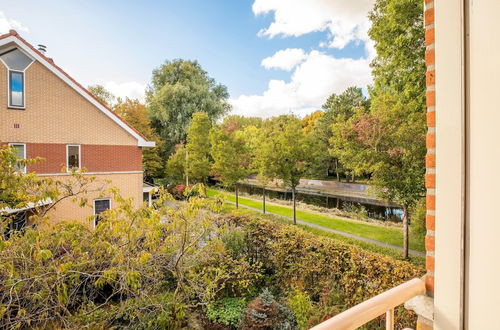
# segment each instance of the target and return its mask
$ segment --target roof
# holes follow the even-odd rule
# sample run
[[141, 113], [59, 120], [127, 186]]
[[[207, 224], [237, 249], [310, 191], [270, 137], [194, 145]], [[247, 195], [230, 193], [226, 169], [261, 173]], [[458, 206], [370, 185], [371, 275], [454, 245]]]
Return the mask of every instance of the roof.
[[0, 209], [0, 213], [1, 215], [18, 213], [19, 212], [32, 209], [43, 206], [48, 205], [52, 203], [52, 199], [48, 198], [35, 203], [31, 202], [27, 203], [25, 207], [11, 209], [13, 208], [6, 208]]
[[55, 74], [95, 106], [127, 132], [135, 138], [136, 138], [140, 147], [154, 147], [156, 142], [149, 141], [138, 131], [127, 123], [117, 114], [97, 98], [68, 74], [55, 64], [53, 60], [47, 57], [24, 39], [14, 30], [10, 30], [7, 34], [0, 35], [0, 46], [13, 43], [23, 51], [42, 64]]

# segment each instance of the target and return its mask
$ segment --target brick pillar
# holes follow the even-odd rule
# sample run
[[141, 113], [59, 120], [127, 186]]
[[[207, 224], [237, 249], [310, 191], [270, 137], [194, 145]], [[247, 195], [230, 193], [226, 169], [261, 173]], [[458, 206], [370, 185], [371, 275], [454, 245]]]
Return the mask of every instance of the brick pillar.
[[426, 168], [425, 182], [427, 191], [426, 200], [427, 207], [426, 220], [426, 225], [427, 233], [425, 241], [426, 253], [426, 267], [427, 271], [426, 280], [426, 285], [429, 296], [432, 296], [434, 292], [434, 254], [435, 246], [434, 242], [435, 218], [435, 132], [435, 122], [435, 101], [436, 97], [435, 92], [435, 59], [434, 36], [434, 0], [425, 0], [425, 11], [424, 16], [426, 49], [425, 58], [427, 68], [426, 77], [426, 88], [427, 123], [428, 129], [426, 141], [427, 145]]
[[425, 59], [427, 69], [426, 76], [426, 96], [427, 118], [427, 125], [428, 129], [426, 139], [427, 152], [426, 157], [426, 172], [425, 176], [426, 194], [426, 227], [427, 231], [425, 239], [426, 257], [426, 268], [427, 272], [425, 278], [427, 293], [427, 297], [422, 299], [422, 303], [418, 305], [419, 308], [413, 309], [418, 313], [417, 330], [425, 330], [433, 328], [433, 300], [434, 290], [435, 238], [435, 208], [436, 156], [435, 152], [436, 144], [436, 111], [435, 107], [436, 103], [435, 84], [435, 43], [434, 6], [435, 0], [424, 0], [425, 6], [424, 13], [425, 35], [425, 42], [426, 46]]

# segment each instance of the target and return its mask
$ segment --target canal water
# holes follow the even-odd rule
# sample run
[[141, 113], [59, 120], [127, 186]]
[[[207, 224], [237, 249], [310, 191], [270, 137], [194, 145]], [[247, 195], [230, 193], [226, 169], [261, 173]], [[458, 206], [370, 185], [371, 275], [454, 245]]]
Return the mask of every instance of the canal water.
[[[349, 212], [359, 212], [364, 209], [367, 216], [374, 219], [392, 221], [401, 221], [403, 213], [402, 208], [384, 205], [383, 203], [374, 201], [372, 203], [368, 200], [353, 197], [337, 196], [311, 193], [307, 192], [296, 192], [297, 201], [316, 206], [334, 209], [335, 208], [342, 211]], [[277, 199], [291, 201], [292, 199], [292, 195], [291, 191], [286, 191], [271, 189], [266, 189], [266, 198]], [[262, 196], [262, 188], [254, 185], [240, 183], [238, 186], [238, 191], [253, 195]]]

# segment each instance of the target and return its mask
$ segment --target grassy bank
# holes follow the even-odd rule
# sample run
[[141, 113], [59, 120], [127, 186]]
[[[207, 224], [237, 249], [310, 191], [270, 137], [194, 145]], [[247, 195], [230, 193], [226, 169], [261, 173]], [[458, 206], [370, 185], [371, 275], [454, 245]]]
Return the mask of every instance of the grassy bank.
[[[376, 253], [390, 257], [397, 260], [403, 260], [401, 251], [396, 250], [391, 248], [383, 247], [370, 243], [358, 240], [322, 230], [302, 225], [297, 226], [307, 232], [320, 236], [324, 236], [349, 245], [352, 245], [367, 251]], [[271, 214], [263, 214], [257, 211], [245, 208], [236, 209], [234, 204], [227, 203], [225, 206], [225, 212], [236, 212], [236, 214], [245, 215], [250, 215], [262, 217], [282, 223], [291, 223], [282, 217]], [[405, 260], [418, 267], [425, 267], [425, 257], [413, 255], [410, 255], [409, 260]]]
[[[348, 233], [383, 242], [398, 246], [402, 246], [403, 242], [403, 234], [401, 229], [365, 223], [360, 221], [341, 219], [324, 215], [309, 212], [301, 210], [297, 210], [297, 218], [303, 221], [314, 224]], [[266, 210], [276, 214], [289, 217], [293, 217], [293, 209], [289, 207], [279, 205], [266, 202]], [[259, 209], [262, 209], [262, 201], [239, 197], [239, 204]], [[235, 202], [235, 195], [220, 190], [208, 189], [209, 196], [222, 195], [227, 201]], [[424, 242], [414, 237], [410, 236], [410, 248], [414, 250], [425, 251]], [[330, 235], [341, 236], [331, 233], [327, 233]]]

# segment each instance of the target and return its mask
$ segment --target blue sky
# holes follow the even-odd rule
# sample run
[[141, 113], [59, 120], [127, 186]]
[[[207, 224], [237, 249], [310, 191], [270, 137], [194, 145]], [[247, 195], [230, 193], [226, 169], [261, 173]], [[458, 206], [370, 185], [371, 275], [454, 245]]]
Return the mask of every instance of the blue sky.
[[[197, 60], [210, 75], [228, 87], [235, 114], [264, 116], [292, 112], [303, 115], [321, 106], [328, 95], [354, 84], [364, 87], [370, 82], [368, 63], [373, 54], [366, 32], [369, 25], [366, 15], [373, 0], [352, 0], [352, 5], [343, 0], [233, 0], [109, 1], [66, 1], [46, 0], [42, 1], [4, 0], [0, 9], [0, 33], [13, 27], [33, 45], [43, 43], [48, 47], [47, 55], [54, 58], [57, 64], [85, 85], [100, 83], [120, 96], [140, 97], [151, 76], [151, 71], [167, 60], [178, 58]], [[261, 63], [267, 57], [266, 67]], [[273, 55], [281, 51], [279, 58]]]

